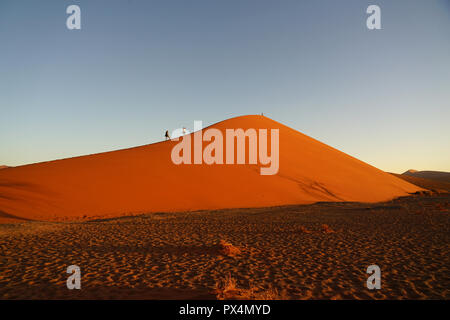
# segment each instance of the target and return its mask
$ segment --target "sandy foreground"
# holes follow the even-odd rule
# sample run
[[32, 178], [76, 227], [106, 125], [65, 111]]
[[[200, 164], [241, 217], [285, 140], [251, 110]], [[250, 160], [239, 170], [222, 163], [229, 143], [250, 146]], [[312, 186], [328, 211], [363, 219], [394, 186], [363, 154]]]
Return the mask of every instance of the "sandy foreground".
[[[261, 292], [270, 289], [277, 293], [271, 298], [294, 299], [450, 299], [450, 195], [444, 195], [407, 197], [376, 204], [350, 203], [321, 203], [309, 205], [178, 213], [156, 213], [141, 216], [82, 222], [29, 222], [0, 225], [0, 299], [216, 299], [215, 286], [228, 277], [235, 279], [237, 287]], [[382, 290], [368, 290], [366, 269], [371, 263], [381, 267]], [[81, 268], [81, 290], [68, 290], [66, 286], [67, 267], [74, 264]], [[230, 256], [220, 251], [217, 243], [224, 239], [241, 250], [240, 254]]]

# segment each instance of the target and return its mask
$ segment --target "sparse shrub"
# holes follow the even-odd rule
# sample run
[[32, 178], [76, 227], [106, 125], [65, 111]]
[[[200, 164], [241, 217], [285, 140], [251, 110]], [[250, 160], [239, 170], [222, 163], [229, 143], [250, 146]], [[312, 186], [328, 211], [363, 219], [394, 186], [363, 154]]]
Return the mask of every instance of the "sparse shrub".
[[327, 224], [324, 224], [321, 226], [322, 232], [327, 233], [334, 233], [335, 231], [330, 228]]
[[305, 233], [308, 234], [312, 232], [306, 228], [307, 227], [301, 226], [300, 225], [299, 230], [301, 233]]
[[237, 255], [238, 255], [242, 252], [241, 251], [239, 248], [224, 240], [221, 240], [219, 243], [220, 251], [222, 254], [227, 256], [234, 257]]
[[229, 274], [224, 280], [216, 282], [216, 287], [214, 291], [215, 295], [218, 300], [278, 300], [283, 299], [280, 295], [276, 289], [272, 288], [265, 290], [261, 290], [255, 287], [251, 287], [248, 289], [237, 288], [237, 281]]
[[215, 294], [217, 299], [222, 300], [231, 299], [235, 299], [234, 297], [238, 295], [240, 293], [236, 286], [236, 280], [230, 276], [232, 275], [230, 273], [224, 280], [216, 282], [216, 287], [214, 291]]

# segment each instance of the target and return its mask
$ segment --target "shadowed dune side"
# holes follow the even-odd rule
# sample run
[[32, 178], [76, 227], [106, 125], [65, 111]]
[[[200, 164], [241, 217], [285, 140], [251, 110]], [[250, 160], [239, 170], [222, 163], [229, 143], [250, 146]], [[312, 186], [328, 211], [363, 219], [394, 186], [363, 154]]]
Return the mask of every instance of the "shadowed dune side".
[[408, 182], [418, 186], [425, 189], [438, 193], [443, 193], [450, 192], [450, 182], [446, 182], [438, 180], [427, 179], [413, 176], [409, 175], [401, 174], [390, 173], [393, 175]]
[[[225, 129], [279, 129], [279, 171], [277, 175], [267, 176], [260, 175], [259, 165], [175, 165], [171, 160], [171, 150], [178, 142], [168, 141], [127, 149], [10, 168], [0, 171], [0, 210], [19, 217], [37, 220], [63, 220], [104, 218], [152, 212], [203, 210], [226, 208], [259, 207], [311, 203], [321, 201], [343, 201], [380, 202], [423, 190], [288, 127], [263, 116], [242, 116], [223, 121], [211, 126], [225, 133]], [[208, 144], [204, 141], [203, 148]]]
[[437, 181], [446, 183], [450, 183], [450, 172], [434, 171], [426, 171], [408, 170], [401, 175], [406, 176], [408, 176], [412, 177], [425, 179]]

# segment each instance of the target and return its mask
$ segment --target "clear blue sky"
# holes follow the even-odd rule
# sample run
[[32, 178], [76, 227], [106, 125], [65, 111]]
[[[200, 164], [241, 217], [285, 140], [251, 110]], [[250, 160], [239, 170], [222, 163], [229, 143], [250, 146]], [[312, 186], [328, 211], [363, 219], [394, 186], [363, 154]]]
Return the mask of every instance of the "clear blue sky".
[[[410, 168], [450, 171], [450, 0], [388, 0], [296, 1], [232, 0], [91, 1], [65, 0], [44, 1], [2, 0], [0, 4], [0, 164], [12, 166], [142, 145], [162, 140], [165, 130], [185, 126], [191, 129], [195, 120], [202, 120], [207, 125], [238, 115], [261, 113], [384, 170], [402, 172]], [[382, 30], [369, 31], [366, 27], [366, 8], [370, 3], [381, 6]], [[82, 30], [69, 31], [66, 27], [66, 7], [77, 3], [81, 8]]]

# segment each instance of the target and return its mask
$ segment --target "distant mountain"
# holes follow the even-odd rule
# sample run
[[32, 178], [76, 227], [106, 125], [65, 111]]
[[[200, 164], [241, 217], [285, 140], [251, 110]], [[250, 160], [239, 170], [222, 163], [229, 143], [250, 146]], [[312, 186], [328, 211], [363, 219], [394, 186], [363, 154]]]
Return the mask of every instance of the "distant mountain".
[[441, 182], [450, 183], [450, 172], [432, 171], [419, 171], [411, 169], [402, 174], [402, 175], [409, 176], [426, 179], [439, 181]]
[[410, 183], [433, 192], [440, 193], [449, 193], [450, 191], [450, 183], [448, 182], [444, 182], [437, 180], [428, 179], [417, 177], [411, 175], [405, 174], [400, 174], [390, 173], [393, 175]]

